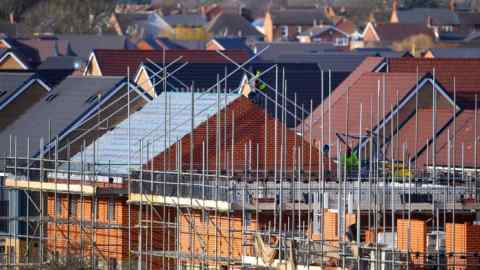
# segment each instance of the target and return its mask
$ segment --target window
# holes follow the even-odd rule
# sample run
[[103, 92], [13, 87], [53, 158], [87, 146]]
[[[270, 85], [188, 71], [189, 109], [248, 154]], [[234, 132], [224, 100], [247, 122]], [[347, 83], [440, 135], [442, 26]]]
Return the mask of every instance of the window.
[[75, 217], [77, 214], [77, 198], [71, 198], [70, 201], [70, 216], [71, 216]]
[[341, 38], [336, 38], [335, 43], [336, 46], [347, 46], [348, 44], [348, 39], [343, 37]]
[[92, 95], [86, 99], [85, 103], [92, 103], [96, 101], [101, 97], [100, 93], [99, 93]]
[[288, 26], [280, 26], [281, 37], [286, 38], [288, 38]]
[[48, 96], [47, 96], [45, 100], [46, 102], [50, 102], [55, 99], [58, 95], [59, 94], [52, 94]]
[[443, 27], [442, 25], [442, 30], [445, 32], [452, 32], [453, 30], [453, 26], [449, 25], [444, 25]]
[[115, 220], [115, 202], [113, 198], [110, 198], [108, 201], [108, 207], [107, 212], [108, 220], [110, 221]]
[[55, 209], [56, 215], [61, 215], [62, 212], [61, 197], [60, 195], [56, 195], [55, 200]]
[[298, 34], [302, 33], [302, 26], [298, 26], [297, 28], [297, 32]]

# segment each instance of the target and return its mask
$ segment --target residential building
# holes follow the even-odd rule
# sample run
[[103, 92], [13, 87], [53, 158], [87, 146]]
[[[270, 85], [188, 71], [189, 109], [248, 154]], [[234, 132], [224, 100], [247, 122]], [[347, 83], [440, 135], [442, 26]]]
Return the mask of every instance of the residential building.
[[52, 87], [52, 83], [45, 78], [45, 76], [29, 72], [20, 72], [16, 73], [10, 72], [0, 72], [0, 76], [2, 83], [2, 89], [0, 93], [0, 110], [1, 114], [0, 121], [0, 129], [4, 129], [13, 122], [32, 106], [43, 98], [48, 95]]
[[66, 56], [77, 56], [72, 50], [67, 40], [56, 40], [55, 38], [47, 37], [39, 37], [31, 39], [15, 39], [8, 37], [0, 38], [0, 47], [3, 47], [4, 52], [8, 54], [8, 58], [2, 59], [9, 62], [5, 62], [2, 64], [15, 69], [34, 69], [49, 57]]
[[[86, 66], [84, 74], [88, 76], [124, 76], [129, 69], [132, 74], [140, 67], [140, 64], [150, 60], [154, 62], [163, 62], [165, 55], [165, 62], [168, 63], [178, 59], [177, 61], [193, 63], [225, 63], [229, 61], [215, 51], [201, 50], [184, 50], [179, 50], [97, 50], [93, 50]], [[245, 61], [250, 57], [248, 53], [242, 50], [235, 50], [223, 52], [236, 62], [241, 62]]]
[[26, 58], [17, 50], [13, 50], [8, 48], [0, 48], [0, 70], [26, 70], [30, 69], [30, 64]]
[[466, 58], [464, 59], [480, 58], [480, 49], [478, 48], [432, 48], [423, 53], [423, 57], [426, 58]]
[[257, 42], [250, 45], [254, 53], [262, 52], [258, 57], [259, 60], [267, 62], [285, 61], [281, 58], [285, 55], [315, 53], [322, 53], [329, 50], [334, 51], [337, 49], [332, 44], [310, 43], [288, 42]]
[[[47, 90], [27, 89], [28, 92], [23, 91], [22, 96], [16, 97], [32, 102], [32, 95], [39, 100], [29, 107], [23, 107], [19, 104], [11, 108], [24, 109], [23, 113], [19, 115], [4, 128], [0, 134], [1, 140], [0, 148], [2, 153], [7, 153], [11, 148], [11, 136], [17, 143], [16, 149], [17, 153], [24, 155], [28, 154], [32, 157], [44, 154], [51, 156], [55, 148], [58, 147], [59, 157], [64, 157], [76, 153], [82, 146], [84, 142], [88, 145], [93, 139], [106, 132], [127, 115], [125, 105], [128, 99], [124, 94], [129, 88], [132, 93], [131, 102], [132, 111], [142, 106], [150, 100], [150, 96], [133, 84], [128, 85], [127, 80], [123, 77], [97, 77], [69, 76], [61, 81], [58, 85]], [[67, 140], [72, 146], [68, 149], [59, 149]], [[115, 112], [114, 117], [110, 116], [106, 117], [107, 112]], [[30, 85], [41, 81], [37, 79], [31, 81]], [[32, 123], [36, 123], [37, 127], [32, 130]], [[44, 147], [40, 147], [42, 139]], [[72, 144], [74, 139], [77, 144]]]
[[241, 15], [232, 13], [221, 13], [211, 20], [208, 24], [206, 30], [214, 37], [237, 37], [244, 38], [247, 40], [263, 40], [263, 35], [244, 18]]
[[363, 33], [363, 41], [365, 47], [387, 47], [392, 45], [397, 42], [401, 42], [411, 37], [415, 36], [424, 35], [430, 38], [435, 42], [436, 38], [434, 31], [432, 29], [421, 23], [375, 23], [369, 22], [366, 27]]
[[113, 31], [119, 35], [144, 37], [149, 36], [169, 35], [173, 31], [169, 25], [163, 20], [160, 15], [155, 12], [141, 12], [137, 13], [113, 13], [109, 20], [109, 26]]
[[244, 50], [247, 52], [251, 53], [251, 48], [247, 46], [247, 41], [245, 38], [231, 37], [218, 37], [211, 39], [207, 44], [207, 50], [218, 50], [222, 51], [229, 50]]
[[0, 35], [3, 35], [8, 36], [14, 38], [25, 38], [30, 36], [31, 34], [27, 29], [26, 25], [22, 24], [23, 23], [18, 23], [14, 21], [6, 22], [0, 21]]
[[163, 16], [155, 12], [143, 12], [139, 13], [113, 13], [109, 22], [111, 28], [118, 34], [141, 39], [146, 38], [158, 37], [159, 36], [182, 40], [187, 40], [208, 39], [208, 35], [205, 28], [207, 22], [203, 16], [196, 14], [180, 14]]
[[393, 3], [392, 12], [390, 18], [390, 23], [402, 23], [419, 24], [423, 24], [433, 29], [436, 33], [445, 32], [451, 32], [460, 26], [461, 22], [459, 17], [454, 11], [447, 8], [421, 8], [403, 9], [399, 9], [397, 0], [394, 0]]
[[[197, 63], [189, 64], [183, 67], [179, 64], [171, 65], [173, 70], [177, 70], [171, 79], [167, 79], [168, 86], [182, 92], [193, 90], [197, 92], [210, 92], [215, 91], [217, 85], [223, 90], [238, 92], [247, 97], [260, 106], [267, 107], [267, 112], [290, 128], [294, 127], [309, 115], [311, 106], [316, 107], [350, 72], [319, 70], [318, 63], [286, 63], [276, 63], [278, 70], [272, 68], [272, 63], [257, 63], [247, 64], [242, 68], [230, 63]], [[157, 95], [163, 91], [163, 85], [159, 83], [160, 77], [154, 74], [159, 72], [163, 65], [159, 63], [146, 63], [140, 68], [135, 81], [148, 91], [154, 92], [148, 89], [154, 88]], [[277, 92], [274, 87], [282, 89], [281, 78], [287, 79], [290, 90], [286, 93]], [[275, 110], [275, 104], [282, 104], [288, 112], [285, 116]], [[223, 81], [217, 82], [217, 76], [229, 76]], [[194, 81], [194, 85], [188, 83]]]
[[336, 47], [340, 48], [349, 49], [350, 47], [351, 36], [345, 32], [331, 25], [327, 25], [323, 26], [315, 26], [308, 29], [298, 35], [299, 41], [303, 43], [312, 43], [310, 42], [331, 44]]
[[280, 40], [287, 41], [295, 40], [298, 35], [311, 27], [318, 25], [325, 25], [331, 22], [324, 9], [288, 9], [286, 10], [270, 10], [266, 13], [264, 21], [264, 29], [265, 39], [267, 42], [271, 42]]
[[76, 56], [80, 57], [83, 61], [87, 61], [89, 56], [93, 49], [129, 49], [132, 45], [127, 38], [123, 36], [108, 34], [97, 35], [79, 34], [63, 34], [61, 35], [56, 35], [57, 40], [62, 40], [68, 42], [70, 48]]

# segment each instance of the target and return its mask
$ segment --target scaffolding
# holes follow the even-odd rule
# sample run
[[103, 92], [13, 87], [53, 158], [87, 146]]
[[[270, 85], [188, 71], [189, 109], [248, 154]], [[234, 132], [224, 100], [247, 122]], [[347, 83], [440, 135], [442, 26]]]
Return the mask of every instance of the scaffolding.
[[[5, 246], [16, 246], [6, 251], [1, 266], [10, 269], [32, 267], [41, 268], [63, 256], [83, 258], [92, 269], [330, 269], [475, 269], [480, 267], [479, 252], [460, 247], [456, 241], [477, 241], [474, 236], [480, 226], [462, 224], [478, 220], [479, 203], [477, 166], [468, 169], [464, 165], [464, 145], [456, 143], [455, 132], [448, 135], [448, 167], [436, 165], [436, 129], [434, 124], [428, 166], [421, 167], [407, 157], [405, 145], [397, 146], [372, 133], [365, 135], [362, 126], [362, 104], [353, 104], [360, 107], [360, 129], [331, 139], [330, 131], [321, 130], [322, 138], [319, 142], [312, 139], [312, 122], [301, 124], [296, 110], [307, 115], [313, 111], [313, 104], [308, 109], [287, 98], [288, 87], [284, 71], [276, 65], [255, 75], [247, 67], [263, 50], [244, 63], [237, 63], [219, 51], [237, 69], [230, 73], [218, 74], [216, 84], [201, 93], [192, 90], [190, 104], [182, 109], [188, 120], [178, 122], [178, 115], [172, 115], [168, 80], [178, 80], [168, 63], [157, 64], [147, 59], [158, 70], [151, 70], [155, 83], [162, 86], [164, 102], [163, 123], [137, 141], [132, 143], [130, 100], [131, 88], [127, 92], [127, 118], [128, 158], [121, 163], [97, 161], [101, 147], [95, 141], [89, 146], [80, 134], [75, 143], [83, 142], [78, 153], [70, 153], [70, 142], [61, 142], [56, 138], [47, 138], [48, 149], [44, 141], [39, 142], [39, 155], [17, 156], [17, 145], [26, 143], [30, 149], [30, 141], [11, 136], [10, 152], [3, 157], [3, 186], [6, 192], [18, 192], [26, 214], [6, 217], [8, 224], [17, 222], [26, 228], [20, 231], [16, 225], [3, 237]], [[256, 126], [239, 138], [238, 127], [251, 120], [242, 118], [240, 124], [234, 114], [241, 112], [227, 110], [233, 101], [228, 100], [226, 86], [228, 79], [235, 72], [243, 72], [248, 79], [245, 83], [264, 101], [255, 105], [264, 112], [263, 126]], [[198, 122], [198, 100], [208, 92], [217, 97], [210, 106], [214, 117]], [[351, 166], [340, 158], [348, 155], [353, 140], [364, 141], [356, 149], [360, 161]], [[293, 117], [299, 125], [294, 132], [283, 125], [287, 117]], [[325, 145], [335, 146], [336, 161], [320, 149]], [[262, 75], [269, 72], [275, 73], [275, 86], [262, 81]], [[188, 126], [190, 131], [178, 138], [171, 136], [176, 129]], [[320, 122], [343, 121], [326, 114], [321, 116]], [[248, 136], [256, 133], [263, 129], [261, 139], [254, 142]], [[331, 71], [321, 71], [322, 81], [331, 79]], [[399, 130], [399, 121], [390, 126], [392, 135]], [[477, 101], [475, 97], [475, 135], [477, 130]], [[458, 110], [454, 105], [452, 114], [454, 126]], [[274, 104], [274, 115], [268, 115], [267, 107]], [[455, 156], [455, 147], [461, 147], [462, 156]], [[432, 115], [435, 119], [436, 99], [434, 95]], [[324, 89], [322, 82], [321, 92], [331, 94], [333, 89]], [[127, 168], [126, 173], [118, 173], [117, 167]], [[89, 129], [101, 128], [101, 121]], [[293, 105], [294, 111], [287, 110], [287, 104]], [[201, 125], [206, 132], [195, 132]], [[262, 89], [257, 89], [256, 81], [262, 83]], [[263, 91], [272, 91], [272, 96]]]

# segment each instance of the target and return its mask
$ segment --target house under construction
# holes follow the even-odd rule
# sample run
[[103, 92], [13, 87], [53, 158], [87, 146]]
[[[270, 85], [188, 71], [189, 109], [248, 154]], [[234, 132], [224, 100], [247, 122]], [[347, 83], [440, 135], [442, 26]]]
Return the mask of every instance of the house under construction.
[[[8, 193], [15, 191], [23, 209], [8, 216], [9, 234], [2, 237], [4, 254], [1, 266], [9, 269], [38, 268], [60, 258], [78, 257], [94, 269], [464, 269], [479, 269], [480, 263], [480, 234], [477, 174], [477, 97], [473, 94], [458, 101], [454, 77], [450, 86], [437, 79], [435, 71], [392, 72], [384, 58], [370, 57], [333, 91], [331, 84], [332, 72], [327, 70], [318, 73], [321, 102], [298, 103], [297, 98], [291, 98], [292, 84], [286, 78], [293, 70], [274, 64], [261, 70], [247, 68], [257, 55], [242, 63], [238, 63], [224, 55], [235, 68], [214, 75], [215, 81], [206, 89], [197, 89], [194, 82], [180, 82], [175, 74], [189, 63], [175, 66], [146, 59], [147, 78], [154, 84], [148, 94], [140, 89], [141, 80], [131, 84], [129, 74], [123, 91], [115, 92], [115, 100], [83, 115], [82, 121], [68, 126], [69, 136], [62, 133], [33, 141], [29, 136], [21, 137], [11, 133], [8, 151], [2, 158], [3, 184]], [[173, 84], [183, 84], [181, 91]]]

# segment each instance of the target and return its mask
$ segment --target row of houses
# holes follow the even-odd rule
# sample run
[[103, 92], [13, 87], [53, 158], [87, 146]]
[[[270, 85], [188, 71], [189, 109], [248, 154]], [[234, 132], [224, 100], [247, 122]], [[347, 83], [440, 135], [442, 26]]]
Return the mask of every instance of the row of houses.
[[[15, 244], [19, 252], [9, 260], [15, 264], [48, 260], [47, 254], [87, 257], [100, 267], [118, 269], [132, 263], [160, 268], [173, 268], [177, 265], [208, 265], [239, 266], [256, 254], [252, 247], [254, 232], [281, 229], [284, 225], [299, 231], [310, 218], [309, 200], [299, 199], [303, 194], [287, 195], [283, 212], [279, 216], [276, 195], [267, 192], [261, 197], [244, 198], [240, 187], [255, 183], [252, 173], [261, 171], [266, 184], [281, 178], [283, 182], [301, 184], [309, 171], [312, 183], [336, 179], [342, 155], [349, 149], [377, 159], [407, 162], [419, 170], [428, 170], [433, 165], [439, 170], [452, 167], [474, 170], [477, 166], [477, 77], [474, 73], [480, 63], [477, 59], [438, 59], [416, 58], [391, 52], [324, 53], [316, 60], [298, 62], [299, 53], [289, 60], [288, 53], [273, 62], [274, 56], [262, 58], [262, 48], [250, 63], [252, 54], [242, 50], [151, 50], [93, 49], [83, 69], [76, 73], [71, 68], [51, 70], [38, 68], [0, 71], [3, 93], [0, 100], [2, 150], [5, 192], [2, 203], [9, 210], [5, 223], [4, 246]], [[467, 208], [457, 213], [457, 220], [472, 221], [477, 217]], [[326, 233], [322, 227], [311, 227], [312, 239]], [[25, 258], [25, 245], [35, 245], [35, 251]], [[475, 195], [473, 190], [466, 190], [464, 196]], [[34, 224], [44, 224], [43, 229], [35, 230]], [[289, 219], [292, 213], [300, 214], [298, 219]], [[342, 233], [336, 230], [334, 238], [342, 237]], [[452, 151], [449, 146], [453, 141], [456, 146]], [[368, 218], [361, 214], [356, 220]], [[306, 173], [298, 176], [290, 172]]]
[[[373, 11], [369, 20], [362, 22], [355, 22], [350, 18], [355, 15], [355, 6], [346, 4], [336, 5], [313, 3], [306, 6], [294, 5], [279, 6], [275, 3], [262, 5], [261, 1], [257, 3], [258, 7], [243, 5], [233, 7], [226, 3], [206, 5], [196, 10], [181, 10], [176, 12], [158, 9], [154, 6], [140, 10], [136, 9], [121, 8], [112, 14], [108, 23], [108, 33], [130, 37], [134, 44], [156, 46], [154, 39], [158, 36], [175, 40], [187, 47], [200, 46], [210, 39], [216, 37], [241, 37], [249, 41], [264, 40], [268, 42], [283, 41], [315, 42], [330, 44], [341, 49], [371, 45], [382, 46], [401, 41], [409, 37], [422, 34], [429, 36], [436, 42], [464, 46], [474, 43], [477, 38], [479, 16], [471, 5], [458, 3], [454, 0], [450, 1], [448, 7], [438, 8], [416, 8], [404, 9], [396, 0], [389, 6], [385, 6], [389, 13], [387, 19], [377, 19]], [[11, 23], [1, 23], [0, 32], [15, 38], [28, 37], [29, 35], [24, 26], [11, 17]]]

